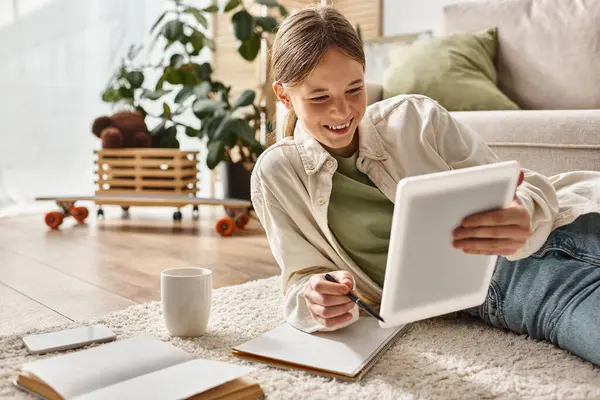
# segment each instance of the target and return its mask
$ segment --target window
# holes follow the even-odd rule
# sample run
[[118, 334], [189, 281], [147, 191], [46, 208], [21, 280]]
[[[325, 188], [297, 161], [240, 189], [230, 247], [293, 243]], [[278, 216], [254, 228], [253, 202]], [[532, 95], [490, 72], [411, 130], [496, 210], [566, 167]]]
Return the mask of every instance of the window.
[[24, 16], [41, 8], [47, 4], [56, 0], [0, 0], [0, 27], [14, 23], [17, 18]]
[[0, 27], [14, 22], [15, 17], [15, 13], [14, 0], [0, 0]]
[[[11, 0], [15, 2], [18, 16], [23, 16], [36, 10], [41, 8], [47, 4], [56, 0]], [[0, 2], [5, 1], [12, 1], [10, 0], [0, 0]]]

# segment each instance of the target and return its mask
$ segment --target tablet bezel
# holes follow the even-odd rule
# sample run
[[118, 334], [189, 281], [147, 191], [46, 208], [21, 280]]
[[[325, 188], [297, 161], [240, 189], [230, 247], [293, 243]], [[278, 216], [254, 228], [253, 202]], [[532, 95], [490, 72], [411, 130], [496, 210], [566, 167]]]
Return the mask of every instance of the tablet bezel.
[[[484, 279], [479, 284], [479, 289], [476, 294], [466, 295], [458, 295], [445, 301], [403, 310], [393, 310], [394, 300], [394, 295], [399, 289], [398, 280], [404, 268], [400, 263], [399, 257], [403, 242], [409, 239], [409, 229], [406, 216], [410, 214], [411, 208], [404, 205], [409, 204], [411, 197], [428, 193], [438, 193], [459, 187], [472, 187], [479, 184], [494, 181], [505, 184], [504, 198], [498, 200], [498, 208], [510, 206], [513, 200], [521, 169], [517, 161], [512, 160], [477, 166], [409, 177], [402, 179], [397, 186], [395, 201], [396, 206], [394, 208], [391, 232], [380, 313], [385, 322], [380, 322], [380, 327], [387, 328], [446, 314], [482, 304], [485, 300], [498, 256], [467, 255], [480, 258], [481, 268], [485, 270]], [[474, 201], [472, 209], [481, 211], [481, 205]], [[457, 217], [456, 227], [458, 227], [462, 219], [468, 215]], [[448, 232], [449, 242], [450, 246], [452, 232]], [[449, 273], [451, 269], [444, 269]]]

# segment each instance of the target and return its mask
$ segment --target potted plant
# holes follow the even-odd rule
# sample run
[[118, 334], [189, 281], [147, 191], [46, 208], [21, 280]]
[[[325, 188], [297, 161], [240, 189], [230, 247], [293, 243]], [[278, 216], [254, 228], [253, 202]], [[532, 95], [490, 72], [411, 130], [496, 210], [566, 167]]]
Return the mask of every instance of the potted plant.
[[[265, 116], [269, 114], [253, 90], [244, 90], [233, 99], [231, 95], [231, 87], [213, 78], [213, 69], [209, 62], [198, 62], [200, 52], [204, 49], [215, 50], [214, 42], [204, 33], [208, 25], [207, 14], [220, 12], [231, 13], [232, 31], [238, 41], [238, 52], [244, 60], [253, 61], [260, 52], [262, 39], [274, 33], [277, 27], [277, 20], [272, 16], [253, 16], [240, 0], [230, 0], [221, 11], [216, 5], [200, 9], [186, 4], [181, 0], [171, 0], [171, 8], [158, 17], [150, 32], [153, 38], [149, 47], [150, 51], [160, 44], [164, 45], [155, 64], [143, 64], [136, 61], [144, 46], [132, 45], [102, 94], [103, 101], [139, 110], [145, 118], [155, 121], [150, 133], [156, 141], [164, 147], [180, 147], [176, 136], [180, 132], [206, 142], [207, 149], [206, 164], [209, 169], [213, 169], [221, 163], [225, 164], [225, 197], [249, 198], [249, 175], [258, 157], [264, 150], [264, 146], [256, 137], [263, 121], [270, 129], [270, 123]], [[258, 4], [278, 10], [279, 16], [286, 16], [287, 10], [275, 0], [253, 0]], [[151, 70], [159, 77], [153, 85], [149, 85], [146, 78]], [[147, 110], [159, 102], [161, 113], [152, 113]]]

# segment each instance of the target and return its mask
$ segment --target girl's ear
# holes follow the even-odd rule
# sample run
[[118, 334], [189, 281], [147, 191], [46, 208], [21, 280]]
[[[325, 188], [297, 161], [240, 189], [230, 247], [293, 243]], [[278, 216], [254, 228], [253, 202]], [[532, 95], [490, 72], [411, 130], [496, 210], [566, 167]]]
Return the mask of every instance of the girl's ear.
[[273, 84], [273, 89], [275, 94], [280, 102], [285, 105], [285, 106], [288, 110], [292, 108], [291, 99], [290, 101], [289, 95], [285, 90], [283, 86], [280, 81], [275, 81]]

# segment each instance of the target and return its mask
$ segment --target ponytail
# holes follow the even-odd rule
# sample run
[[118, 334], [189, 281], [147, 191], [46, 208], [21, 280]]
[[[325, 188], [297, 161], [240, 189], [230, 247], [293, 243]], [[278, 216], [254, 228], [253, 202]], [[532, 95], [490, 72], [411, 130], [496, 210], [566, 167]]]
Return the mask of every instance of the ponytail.
[[294, 134], [295, 126], [298, 119], [296, 114], [293, 109], [294, 108], [290, 108], [287, 113], [284, 126], [283, 135], [284, 138], [293, 136]]

